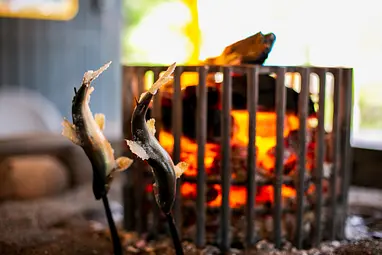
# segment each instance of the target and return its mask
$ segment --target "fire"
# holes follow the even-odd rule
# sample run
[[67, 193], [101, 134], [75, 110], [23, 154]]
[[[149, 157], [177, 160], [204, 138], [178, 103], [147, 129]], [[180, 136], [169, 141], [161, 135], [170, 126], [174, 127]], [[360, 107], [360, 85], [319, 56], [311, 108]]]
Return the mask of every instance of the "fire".
[[[276, 112], [257, 112], [256, 117], [256, 148], [257, 158], [256, 167], [266, 173], [270, 176], [274, 170], [275, 162], [274, 149], [276, 145]], [[248, 144], [248, 123], [249, 119], [248, 112], [244, 110], [232, 110], [233, 124], [231, 142], [231, 148], [238, 148], [246, 153], [246, 149]], [[183, 175], [196, 178], [197, 172], [197, 142], [184, 136], [183, 136], [181, 138], [181, 160], [190, 163], [189, 167]], [[216, 143], [206, 143], [204, 163], [207, 176], [218, 175], [220, 168], [217, 164], [220, 156], [220, 145]], [[239, 207], [245, 205], [246, 201], [247, 193], [245, 186], [232, 185], [230, 191], [230, 203], [231, 207]], [[207, 193], [207, 206], [220, 206], [222, 198], [221, 186], [217, 184], [209, 185]], [[258, 187], [256, 194], [256, 203], [274, 202], [273, 185], [266, 186]], [[284, 128], [284, 138], [288, 137], [291, 131], [297, 130], [299, 126], [299, 122], [297, 116], [293, 114], [288, 114], [285, 119]], [[162, 130], [159, 135], [159, 139], [162, 146], [171, 154], [173, 147], [173, 138], [172, 134]], [[181, 187], [181, 192], [184, 198], [196, 198], [196, 184], [184, 182]], [[295, 164], [297, 160], [297, 156], [292, 149], [285, 149], [284, 165]], [[293, 187], [282, 185], [282, 198], [296, 198], [296, 191]], [[239, 174], [232, 170], [232, 179], [238, 178]], [[247, 157], [246, 154], [241, 157], [244, 163]], [[306, 165], [311, 168], [311, 164]]]
[[[229, 200], [231, 207], [240, 207], [246, 204], [247, 195], [247, 191], [245, 187], [237, 186], [232, 186], [230, 190], [230, 195]], [[262, 188], [256, 195], [255, 202], [261, 204], [268, 202], [274, 202], [274, 193], [273, 186], [267, 185]], [[221, 205], [222, 199], [222, 191], [220, 185], [215, 184], [209, 189], [214, 191], [216, 194], [209, 202], [207, 197], [207, 205], [213, 207], [217, 207]], [[184, 197], [191, 198], [196, 198], [196, 184], [192, 183], [184, 183], [181, 188], [181, 192]], [[282, 197], [289, 198], [296, 198], [296, 190], [283, 184], [282, 189]]]

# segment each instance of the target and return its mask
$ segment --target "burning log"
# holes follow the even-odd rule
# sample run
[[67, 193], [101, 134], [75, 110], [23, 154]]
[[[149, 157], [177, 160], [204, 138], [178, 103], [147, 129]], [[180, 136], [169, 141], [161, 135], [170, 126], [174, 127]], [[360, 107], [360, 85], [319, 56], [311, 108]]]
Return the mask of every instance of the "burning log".
[[102, 132], [105, 124], [105, 116], [102, 114], [97, 114], [93, 117], [90, 108], [88, 104], [90, 100], [90, 95], [94, 90], [90, 83], [95, 80], [98, 76], [108, 68], [111, 63], [111, 61], [96, 71], [87, 71], [84, 75], [81, 86], [78, 90], [74, 88], [75, 95], [72, 101], [72, 111], [73, 125], [65, 118], [62, 124], [63, 128], [62, 134], [76, 144], [82, 147], [90, 161], [93, 169], [93, 192], [96, 200], [102, 199], [104, 205], [107, 218], [113, 242], [114, 252], [116, 255], [123, 254], [120, 240], [115, 225], [110, 208], [107, 193], [115, 173], [127, 169], [132, 163], [132, 159], [125, 157], [121, 157], [115, 160], [113, 150], [109, 142]]
[[247, 64], [263, 64], [268, 57], [271, 50], [276, 39], [275, 34], [271, 33], [263, 35], [260, 31], [254, 35], [248, 37], [226, 47], [219, 57], [209, 58], [204, 61], [204, 64], [211, 65], [224, 65]]
[[[220, 139], [221, 111], [221, 83], [214, 83], [207, 86], [207, 117], [207, 141], [216, 141]], [[197, 96], [197, 85], [186, 86], [182, 91], [183, 129], [183, 135], [191, 139], [196, 139], [196, 132], [195, 125], [197, 118], [196, 108]], [[276, 79], [268, 75], [259, 75], [259, 93], [258, 110], [266, 112], [275, 112], [275, 101]], [[243, 75], [232, 76], [232, 110], [243, 110], [247, 109], [247, 77]], [[167, 131], [171, 131], [172, 110], [172, 105], [173, 91], [166, 89], [162, 93], [162, 117], [163, 129]], [[287, 87], [286, 90], [286, 112], [292, 114], [298, 115], [299, 93], [292, 89]], [[315, 114], [314, 103], [309, 97], [308, 108], [308, 115], [311, 116]]]
[[[226, 47], [220, 56], [206, 59], [202, 64], [207, 65], [227, 65], [250, 64], [257, 64], [262, 65], [267, 58], [273, 47], [276, 37], [273, 33], [266, 34], [258, 33]], [[222, 82], [213, 78], [208, 80], [207, 89], [208, 104], [206, 113], [208, 117], [207, 122], [207, 140], [212, 141], [220, 139], [221, 113], [221, 90]], [[197, 85], [190, 85], [183, 89], [182, 93], [183, 125], [183, 133], [187, 138], [195, 139], [196, 135], [196, 131], [195, 127], [196, 119]], [[275, 111], [275, 103], [276, 79], [268, 75], [259, 75], [259, 86], [258, 109], [262, 111]], [[232, 81], [232, 110], [247, 110], [247, 75], [233, 74]], [[163, 129], [167, 131], [171, 130], [173, 89], [170, 85], [162, 94], [162, 114]], [[298, 114], [298, 100], [299, 94], [291, 88], [286, 88], [286, 112]], [[315, 113], [313, 101], [309, 98], [308, 107], [308, 116]]]

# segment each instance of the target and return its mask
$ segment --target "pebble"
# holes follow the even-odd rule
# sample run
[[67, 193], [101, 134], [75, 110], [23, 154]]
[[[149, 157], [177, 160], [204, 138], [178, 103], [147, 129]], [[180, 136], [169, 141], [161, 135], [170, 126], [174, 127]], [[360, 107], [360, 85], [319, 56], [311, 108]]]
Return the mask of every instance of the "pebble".
[[331, 245], [336, 248], [340, 246], [341, 246], [341, 242], [337, 241], [332, 241]]
[[316, 248], [313, 248], [308, 251], [308, 255], [319, 255], [320, 254], [320, 250]]
[[210, 245], [207, 245], [206, 248], [205, 247], [201, 253], [203, 255], [216, 255], [220, 254], [220, 252], [218, 248], [214, 246]]
[[[244, 251], [240, 249], [234, 248], [230, 249], [227, 255], [255, 254], [260, 255], [332, 255], [334, 250], [344, 245], [350, 243], [347, 241], [330, 241], [321, 243], [318, 247], [307, 250], [300, 250], [294, 247], [292, 243], [288, 242], [283, 243], [283, 249], [279, 250], [275, 249], [274, 244], [266, 240], [260, 240], [256, 245], [255, 250], [250, 250], [249, 253]], [[132, 245], [128, 246], [127, 250], [132, 253], [139, 254], [143, 251], [150, 254], [172, 254], [172, 249], [170, 244], [165, 244], [165, 241], [170, 242], [170, 241], [166, 239], [160, 242], [161, 246], [154, 245], [148, 249], [149, 244], [147, 242], [144, 246], [146, 245], [146, 250], [144, 247], [140, 249], [139, 245]], [[212, 245], [208, 245], [202, 250], [197, 249], [196, 246], [191, 242], [185, 241], [181, 243], [183, 245], [185, 254], [190, 255], [216, 255], [221, 254], [218, 247]], [[369, 246], [369, 242], [360, 241], [350, 242], [355, 246], [360, 243], [365, 247]], [[171, 249], [164, 249], [163, 245], [164, 246]]]
[[282, 250], [287, 251], [289, 251], [294, 248], [291, 242], [285, 242], [282, 248]]
[[260, 240], [262, 241], [259, 241], [256, 245], [257, 250], [265, 251], [269, 252], [274, 250], [274, 244], [271, 243], [265, 240]]
[[230, 249], [229, 253], [227, 254], [232, 255], [238, 255], [243, 254], [241, 253], [243, 252], [238, 249]]

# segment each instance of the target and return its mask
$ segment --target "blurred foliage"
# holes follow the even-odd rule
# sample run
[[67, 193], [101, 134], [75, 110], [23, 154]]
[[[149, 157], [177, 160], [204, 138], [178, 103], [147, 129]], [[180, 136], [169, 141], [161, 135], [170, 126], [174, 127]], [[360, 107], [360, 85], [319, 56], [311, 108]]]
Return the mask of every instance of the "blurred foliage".
[[122, 34], [122, 61], [124, 64], [128, 64], [129, 55], [131, 55], [134, 51], [134, 47], [129, 42], [129, 34], [133, 29], [137, 27], [142, 19], [152, 10], [159, 4], [169, 0], [123, 0], [123, 8], [124, 22]]
[[361, 128], [372, 129], [382, 129], [382, 99], [381, 101], [382, 88], [376, 84], [371, 84], [369, 85], [365, 85], [365, 88], [361, 89], [359, 94], [358, 103], [360, 111], [360, 115], [361, 119], [360, 126]]
[[[129, 37], [132, 31], [139, 26], [141, 21], [145, 18], [145, 16], [155, 9], [159, 5], [166, 2], [172, 1], [174, 0], [123, 0], [123, 9], [124, 21], [122, 39], [122, 64], [130, 64], [135, 61], [133, 56], [141, 54], [144, 55], [144, 52], [139, 52], [135, 46], [129, 41]], [[360, 128], [373, 129], [382, 129], [382, 100], [379, 98], [382, 93], [382, 87], [378, 84], [365, 84], [361, 82], [363, 87], [359, 89], [359, 94], [355, 95], [359, 108], [360, 124]], [[304, 52], [305, 58], [304, 65], [315, 65], [311, 55], [312, 53], [310, 47], [305, 47]], [[331, 122], [333, 106], [329, 101], [325, 108], [326, 108], [326, 122]], [[364, 27], [362, 31], [366, 31]]]

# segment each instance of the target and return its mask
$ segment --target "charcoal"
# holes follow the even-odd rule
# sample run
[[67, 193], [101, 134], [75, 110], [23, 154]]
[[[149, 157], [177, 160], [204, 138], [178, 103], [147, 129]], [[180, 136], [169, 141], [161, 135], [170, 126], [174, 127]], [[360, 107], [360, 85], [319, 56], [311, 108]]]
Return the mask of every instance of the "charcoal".
[[[207, 141], [219, 141], [221, 125], [221, 95], [218, 86], [207, 86]], [[197, 85], [192, 85], [187, 87], [182, 91], [183, 135], [192, 139], [196, 139], [197, 105]], [[259, 96], [258, 109], [262, 111], [275, 111], [275, 99], [276, 79], [268, 75], [259, 75]], [[234, 76], [232, 79], [232, 110], [241, 110], [247, 108], [247, 80], [246, 76]], [[172, 95], [170, 91], [164, 91], [162, 99], [162, 119], [163, 129], [167, 131], [171, 131], [172, 110]], [[286, 88], [286, 112], [298, 114], [298, 99], [299, 93], [290, 88]], [[313, 101], [309, 99], [308, 110], [308, 114], [310, 115], [315, 113]]]

